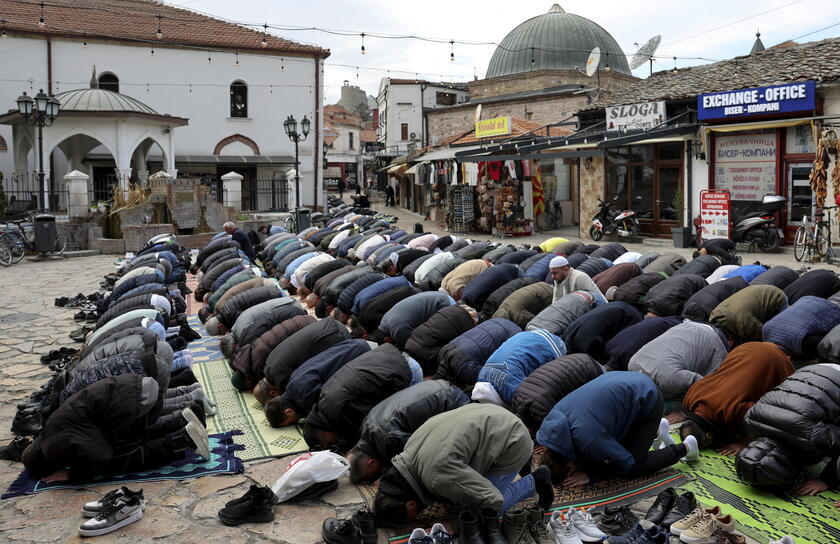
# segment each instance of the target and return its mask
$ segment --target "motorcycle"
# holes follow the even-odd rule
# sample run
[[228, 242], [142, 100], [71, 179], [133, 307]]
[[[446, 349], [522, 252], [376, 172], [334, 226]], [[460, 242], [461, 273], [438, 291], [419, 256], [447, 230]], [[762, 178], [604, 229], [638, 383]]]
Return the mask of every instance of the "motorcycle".
[[[599, 198], [599, 210], [593, 218], [589, 233], [592, 240], [597, 241], [601, 240], [605, 234], [616, 234], [620, 237], [630, 239], [636, 238], [638, 233], [638, 222], [635, 210], [625, 210], [614, 212], [610, 209], [611, 202], [605, 202]], [[615, 201], [619, 198], [616, 196], [612, 201]]]
[[732, 229], [730, 239], [737, 243], [748, 243], [758, 247], [765, 252], [772, 252], [777, 251], [782, 243], [784, 235], [781, 228], [777, 227], [775, 221], [775, 211], [785, 208], [786, 198], [779, 195], [765, 195], [761, 202], [761, 209], [737, 219]]

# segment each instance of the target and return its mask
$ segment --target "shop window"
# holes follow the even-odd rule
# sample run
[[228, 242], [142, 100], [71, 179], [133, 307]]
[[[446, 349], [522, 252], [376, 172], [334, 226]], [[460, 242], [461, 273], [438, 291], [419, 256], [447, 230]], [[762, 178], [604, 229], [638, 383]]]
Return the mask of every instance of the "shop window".
[[114, 74], [109, 72], [104, 72], [98, 76], [98, 88], [118, 93], [119, 93], [119, 81], [118, 77]]
[[456, 93], [440, 92], [436, 92], [436, 105], [455, 105], [456, 101]]
[[683, 149], [683, 142], [672, 142], [670, 143], [664, 143], [657, 146], [658, 159], [662, 161], [669, 160], [681, 160], [681, 157]]
[[248, 90], [246, 83], [239, 81], [235, 81], [230, 86], [230, 117], [243, 118], [248, 118], [247, 92]]
[[402, 123], [401, 126], [401, 140], [406, 141], [409, 139], [409, 135], [408, 124], [406, 123]]
[[348, 134], [349, 142], [349, 149], [354, 149], [354, 136], [355, 136], [353, 132], [349, 132]]
[[677, 189], [680, 183], [680, 167], [660, 167], [658, 171], [659, 175], [660, 198], [661, 204], [659, 207], [659, 219], [663, 220], [680, 221], [684, 204], [677, 199]]
[[[650, 165], [631, 166], [631, 199], [627, 206], [637, 211], [639, 219], [654, 219], [654, 206], [655, 202], [654, 191], [654, 168]], [[661, 206], [668, 206], [671, 205], [663, 201]]]
[[766, 194], [774, 194], [776, 190], [776, 159], [777, 151], [775, 130], [767, 132], [748, 132], [719, 135], [715, 137], [713, 162], [714, 174], [714, 188], [730, 191], [731, 216], [738, 217], [760, 210], [762, 197]]
[[815, 152], [814, 143], [810, 125], [799, 125], [786, 128], [786, 154], [811, 154]]

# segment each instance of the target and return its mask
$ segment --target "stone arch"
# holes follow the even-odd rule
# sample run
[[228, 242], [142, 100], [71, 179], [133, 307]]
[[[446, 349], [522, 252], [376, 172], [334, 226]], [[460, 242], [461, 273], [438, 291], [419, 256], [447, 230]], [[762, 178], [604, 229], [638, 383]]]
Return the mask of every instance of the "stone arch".
[[218, 143], [216, 145], [213, 152], [213, 155], [220, 155], [223, 148], [231, 143], [238, 142], [246, 145], [252, 150], [254, 155], [259, 155], [261, 154], [258, 146], [255, 141], [241, 134], [234, 134], [223, 139]]
[[144, 146], [143, 155], [147, 154], [152, 145], [157, 145], [157, 146], [161, 152], [162, 160], [162, 166], [164, 170], [166, 169], [170, 158], [167, 149], [159, 139], [152, 135], [147, 131], [136, 139], [134, 143], [131, 146], [128, 156], [133, 158], [133, 157], [140, 146]]
[[45, 147], [45, 157], [49, 157], [52, 153], [61, 143], [70, 138], [77, 135], [83, 135], [95, 140], [106, 149], [113, 158], [119, 168], [121, 155], [117, 151], [115, 143], [108, 138], [102, 135], [97, 132], [81, 126], [77, 126], [67, 130], [53, 139], [53, 144]]
[[8, 147], [5, 139], [1, 136], [0, 137], [0, 151], [7, 151], [8, 149]]

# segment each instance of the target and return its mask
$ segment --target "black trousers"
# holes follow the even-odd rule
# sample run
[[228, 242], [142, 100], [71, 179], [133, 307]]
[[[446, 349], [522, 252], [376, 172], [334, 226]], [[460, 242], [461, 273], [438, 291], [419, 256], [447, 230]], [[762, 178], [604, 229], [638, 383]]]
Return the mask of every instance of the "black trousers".
[[636, 461], [632, 470], [625, 476], [639, 476], [652, 473], [675, 464], [682, 457], [686, 455], [687, 451], [686, 446], [682, 444], [677, 444], [654, 450], [650, 450], [652, 442], [656, 438], [664, 407], [664, 400], [660, 392], [653, 415], [649, 418], [638, 420], [632, 425], [621, 442], [622, 446], [629, 451]]

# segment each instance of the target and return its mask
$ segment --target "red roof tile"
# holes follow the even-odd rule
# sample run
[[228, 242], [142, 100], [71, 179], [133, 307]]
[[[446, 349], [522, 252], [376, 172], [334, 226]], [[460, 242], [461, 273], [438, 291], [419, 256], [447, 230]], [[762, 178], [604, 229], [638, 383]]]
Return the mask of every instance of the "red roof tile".
[[529, 134], [533, 134], [537, 136], [565, 136], [573, 133], [573, 130], [563, 127], [551, 127], [550, 132], [546, 135], [546, 129], [542, 124], [524, 120], [513, 118], [511, 120], [511, 134], [503, 136], [482, 139], [476, 138], [474, 129], [467, 134], [450, 141], [450, 145], [457, 146], [478, 143], [482, 141], [495, 140], [505, 140]]
[[[288, 40], [269, 34], [266, 47], [262, 47], [263, 32], [185, 9], [150, 0], [47, 0], [43, 9], [45, 23], [43, 27], [38, 24], [41, 13], [40, 2], [35, 0], [0, 0], [0, 13], [10, 34], [16, 32], [30, 34], [93, 39], [100, 38], [154, 44], [160, 48], [169, 45], [263, 51], [273, 54], [285, 54], [291, 56], [314, 56], [325, 58], [329, 56], [329, 50]], [[163, 33], [162, 39], [155, 38], [159, 27]]]

